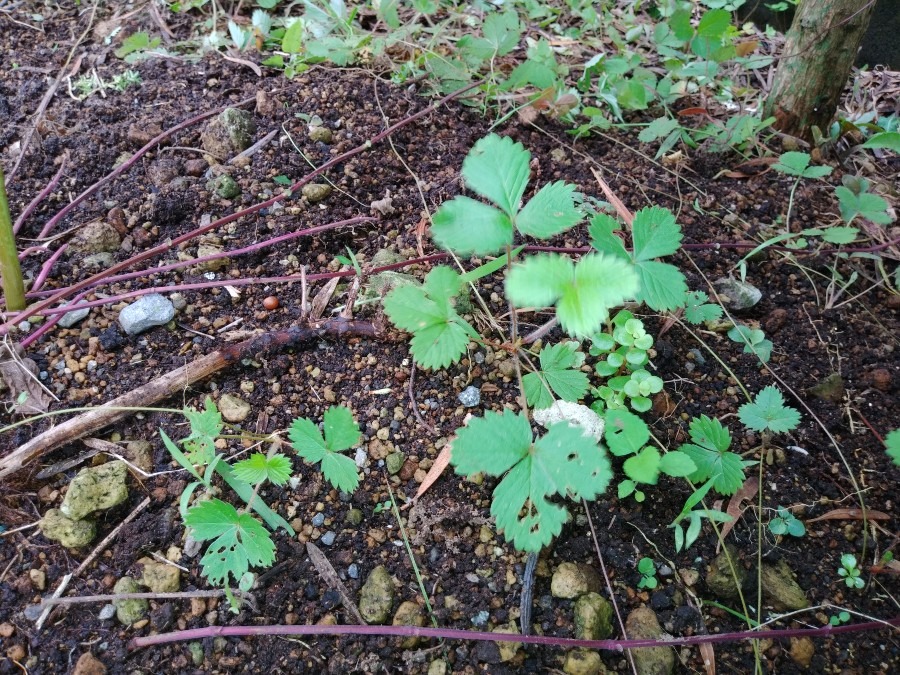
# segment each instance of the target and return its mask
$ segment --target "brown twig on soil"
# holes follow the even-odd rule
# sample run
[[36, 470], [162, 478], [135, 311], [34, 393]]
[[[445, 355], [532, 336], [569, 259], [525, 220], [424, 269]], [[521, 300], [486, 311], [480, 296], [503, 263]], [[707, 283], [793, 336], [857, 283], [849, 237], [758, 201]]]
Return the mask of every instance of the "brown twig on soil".
[[27, 464], [65, 443], [83, 437], [127, 416], [131, 411], [123, 408], [146, 407], [166, 398], [242, 359], [305, 343], [327, 334], [338, 336], [348, 334], [374, 336], [381, 334], [379, 328], [370, 322], [355, 322], [339, 319], [301, 327], [297, 326], [282, 330], [265, 333], [205, 355], [107, 403], [45, 431], [18, 448], [0, 461], [0, 480], [21, 469]]

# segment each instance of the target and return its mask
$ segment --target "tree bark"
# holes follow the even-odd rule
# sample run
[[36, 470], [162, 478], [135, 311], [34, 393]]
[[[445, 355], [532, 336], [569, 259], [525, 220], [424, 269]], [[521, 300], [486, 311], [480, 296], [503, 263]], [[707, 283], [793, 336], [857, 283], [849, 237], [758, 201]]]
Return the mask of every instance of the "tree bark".
[[785, 133], [807, 139], [811, 138], [811, 127], [816, 126], [824, 132], [833, 117], [871, 16], [876, 0], [804, 0], [799, 5], [787, 38], [772, 90], [765, 104], [765, 115], [776, 117], [775, 127]]

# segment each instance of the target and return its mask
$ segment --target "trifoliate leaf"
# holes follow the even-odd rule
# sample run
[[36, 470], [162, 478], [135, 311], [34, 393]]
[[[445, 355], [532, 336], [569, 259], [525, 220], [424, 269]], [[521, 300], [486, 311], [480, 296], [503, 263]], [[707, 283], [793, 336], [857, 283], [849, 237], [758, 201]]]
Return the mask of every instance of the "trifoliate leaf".
[[752, 403], [747, 403], [741, 406], [738, 411], [739, 420], [748, 428], [757, 431], [770, 431], [774, 433], [781, 433], [793, 430], [797, 427], [800, 421], [800, 414], [796, 409], [785, 405], [783, 396], [778, 389], [770, 385], [759, 392]]
[[702, 415], [698, 418], [693, 419], [689, 427], [689, 434], [692, 441], [696, 444], [702, 447], [719, 452], [725, 452], [730, 448], [731, 442], [731, 438], [729, 430], [717, 419]]
[[634, 249], [634, 257], [635, 263], [673, 254], [680, 248], [682, 233], [671, 211], [661, 207], [646, 207], [639, 210], [634, 217], [632, 234]]
[[455, 310], [451, 298], [459, 290], [461, 282], [459, 275], [449, 267], [441, 266], [433, 269], [426, 277], [423, 287], [403, 286], [396, 288], [386, 296], [383, 304], [385, 311], [396, 326], [414, 334], [411, 344], [411, 349], [416, 362], [425, 368], [434, 369], [446, 367], [458, 359], [465, 351], [470, 339], [474, 339], [478, 336], [471, 327]]
[[204, 411], [198, 411], [188, 408], [184, 408], [183, 412], [190, 425], [190, 435], [181, 441], [187, 453], [188, 458], [193, 462], [200, 464], [208, 464], [215, 455], [215, 439], [219, 436], [224, 425], [222, 417], [215, 404], [208, 396], [204, 402]]
[[636, 453], [647, 443], [650, 437], [649, 429], [646, 424], [641, 418], [626, 410], [618, 409], [611, 409], [606, 411], [604, 418], [605, 422], [605, 438], [611, 453], [617, 456], [621, 456]]
[[539, 357], [541, 368], [540, 374], [531, 372], [523, 377], [523, 385], [528, 403], [535, 409], [549, 408], [555, 399], [544, 384], [544, 381], [561, 400], [576, 402], [583, 397], [589, 386], [587, 375], [578, 369], [584, 361], [584, 353], [577, 351], [578, 342], [565, 342], [546, 346], [541, 351]]
[[529, 165], [531, 154], [519, 143], [515, 142], [510, 138], [491, 134], [476, 142], [463, 161], [462, 174], [468, 187], [481, 196], [491, 201], [511, 218], [517, 212], [529, 178], [530, 170]]
[[706, 293], [701, 291], [690, 291], [686, 297], [685, 312], [684, 316], [689, 323], [698, 324], [719, 319], [723, 312], [722, 307], [716, 304], [707, 304], [708, 297]]
[[900, 466], [900, 429], [889, 432], [885, 438], [886, 451], [888, 455], [896, 465]]
[[254, 453], [249, 457], [234, 464], [232, 468], [235, 474], [239, 479], [251, 484], [256, 484], [266, 480], [276, 485], [281, 485], [287, 482], [291, 475], [291, 462], [284, 454], [275, 454], [269, 457], [261, 453]]
[[756, 355], [762, 362], [766, 363], [770, 359], [773, 348], [773, 343], [769, 340], [765, 339], [765, 335], [763, 331], [759, 329], [753, 329], [748, 326], [738, 324], [728, 331], [727, 335], [732, 340], [744, 345], [743, 352]]
[[713, 486], [718, 492], [724, 495], [731, 495], [739, 489], [744, 481], [744, 463], [740, 456], [731, 452], [719, 452], [691, 444], [681, 445], [679, 450], [685, 454], [695, 463], [697, 470], [688, 476], [691, 481], [697, 483], [712, 480]]
[[274, 560], [275, 547], [266, 529], [249, 514], [239, 514], [232, 505], [217, 499], [199, 502], [186, 511], [185, 522], [194, 538], [201, 541], [212, 540], [201, 560], [203, 573], [212, 584], [223, 585], [229, 583], [229, 576], [237, 582], [253, 566], [270, 566]]
[[654, 120], [640, 132], [638, 137], [641, 142], [646, 143], [650, 143], [666, 136], [679, 126], [678, 121], [674, 119], [666, 117], [662, 117]]
[[601, 447], [593, 440], [582, 435], [581, 430], [564, 423], [552, 425], [546, 435], [534, 442], [527, 417], [507, 410], [502, 413], [488, 412], [482, 419], [475, 419], [458, 431], [452, 447], [451, 461], [459, 474], [468, 474], [480, 471], [497, 477], [509, 471], [494, 491], [491, 510], [498, 527], [519, 550], [537, 552], [552, 540], [568, 517], [567, 509], [548, 500], [553, 496], [592, 499], [605, 490], [612, 474], [609, 462]]
[[517, 13], [514, 9], [502, 13], [496, 12], [489, 15], [485, 18], [482, 29], [485, 39], [492, 45], [494, 53], [498, 56], [504, 56], [514, 49], [518, 44], [521, 34], [521, 28]]
[[310, 463], [321, 462], [321, 470], [324, 476], [335, 488], [347, 492], [353, 492], [358, 485], [357, 468], [354, 461], [339, 452], [351, 448], [359, 442], [360, 436], [359, 428], [349, 409], [342, 406], [328, 408], [324, 415], [325, 437], [319, 432], [318, 428], [311, 420], [304, 418], [295, 419], [288, 431], [288, 436], [294, 448], [301, 457]]
[[524, 234], [539, 238], [548, 238], [565, 231], [581, 221], [582, 215], [575, 205], [574, 194], [575, 186], [562, 181], [558, 181], [543, 186], [515, 217], [516, 228]]
[[796, 152], [784, 152], [778, 159], [778, 162], [773, 165], [773, 169], [782, 173], [795, 176], [802, 176], [804, 171], [809, 165], [811, 158], [808, 153]]
[[513, 243], [513, 228], [510, 216], [495, 208], [465, 196], [459, 196], [451, 200], [443, 203], [433, 216], [431, 232], [436, 243], [440, 246], [461, 255], [484, 255], [495, 254]]
[[640, 278], [640, 289], [636, 297], [653, 309], [659, 311], [671, 311], [684, 305], [688, 288], [683, 274], [678, 268], [670, 264], [651, 260], [637, 263], [635, 267]]
[[887, 201], [878, 195], [865, 192], [857, 194], [843, 185], [835, 188], [835, 193], [839, 200], [839, 207], [842, 219], [849, 225], [858, 215], [874, 223], [883, 225], [891, 222], [893, 218], [887, 213], [888, 206]]

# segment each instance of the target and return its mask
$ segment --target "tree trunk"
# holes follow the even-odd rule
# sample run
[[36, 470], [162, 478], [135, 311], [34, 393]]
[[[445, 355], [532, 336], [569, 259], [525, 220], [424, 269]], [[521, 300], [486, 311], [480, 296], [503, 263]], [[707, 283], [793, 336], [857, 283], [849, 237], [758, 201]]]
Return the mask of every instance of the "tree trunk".
[[807, 139], [811, 138], [811, 127], [816, 126], [824, 132], [832, 119], [869, 22], [875, 0], [803, 0], [799, 5], [787, 38], [772, 90], [765, 104], [766, 116], [774, 115], [776, 119], [775, 127], [785, 133]]

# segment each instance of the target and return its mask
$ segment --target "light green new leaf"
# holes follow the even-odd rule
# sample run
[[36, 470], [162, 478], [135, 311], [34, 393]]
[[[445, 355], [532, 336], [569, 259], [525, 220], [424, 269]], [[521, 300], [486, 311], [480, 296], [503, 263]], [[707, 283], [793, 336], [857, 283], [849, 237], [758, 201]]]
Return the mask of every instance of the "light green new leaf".
[[518, 44], [521, 34], [521, 28], [517, 13], [514, 9], [502, 13], [498, 12], [490, 14], [485, 18], [482, 31], [486, 40], [491, 44], [496, 55], [503, 56], [512, 51]]
[[215, 439], [220, 435], [224, 425], [222, 417], [215, 404], [208, 396], [204, 402], [204, 411], [198, 411], [188, 408], [183, 408], [183, 413], [188, 421], [190, 428], [190, 435], [183, 439], [182, 443], [187, 451], [188, 458], [193, 462], [205, 464], [209, 463], [215, 455]]
[[361, 436], [358, 424], [353, 417], [352, 411], [344, 406], [334, 406], [328, 408], [323, 415], [323, 423], [325, 440], [327, 449], [336, 452], [350, 449], [358, 444]]
[[281, 485], [287, 482], [291, 474], [291, 462], [285, 455], [277, 454], [269, 457], [261, 453], [254, 453], [249, 457], [234, 464], [232, 468], [235, 476], [239, 479], [251, 484], [255, 484], [267, 480], [276, 485]]
[[773, 169], [785, 174], [799, 177], [803, 176], [804, 171], [809, 165], [811, 158], [808, 153], [791, 151], [783, 153], [779, 158], [779, 161], [773, 165]]
[[679, 451], [670, 451], [662, 456], [659, 465], [659, 471], [673, 477], [686, 477], [694, 473], [697, 469], [696, 465], [690, 457], [684, 453]]
[[529, 178], [530, 170], [529, 165], [531, 154], [522, 145], [507, 137], [502, 137], [496, 134], [491, 134], [476, 142], [463, 161], [462, 174], [468, 187], [481, 196], [493, 202], [511, 218], [517, 212]]
[[630, 478], [636, 482], [654, 485], [658, 482], [660, 458], [660, 452], [651, 446], [647, 446], [637, 454], [626, 460], [623, 465], [623, 471]]
[[525, 206], [515, 218], [515, 224], [517, 229], [524, 234], [540, 238], [548, 238], [565, 231], [581, 221], [582, 215], [576, 207], [574, 197], [575, 186], [562, 181], [558, 181], [543, 186]]
[[662, 117], [654, 120], [640, 132], [638, 137], [641, 142], [646, 143], [650, 143], [666, 136], [679, 126], [678, 121], [674, 119], [666, 117]]
[[745, 426], [756, 431], [770, 431], [774, 433], [781, 433], [793, 430], [797, 427], [800, 421], [800, 414], [796, 409], [785, 405], [783, 396], [778, 389], [770, 385], [759, 392], [752, 403], [747, 403], [741, 406], [738, 411], [738, 417]]
[[433, 216], [431, 232], [436, 243], [440, 246], [461, 255], [486, 255], [498, 253], [513, 242], [513, 228], [510, 216], [493, 207], [465, 196], [458, 196], [451, 200], [443, 203]]
[[339, 490], [348, 493], [353, 493], [359, 485], [358, 468], [353, 459], [339, 453], [329, 452], [322, 458], [321, 465], [322, 473], [332, 486]]
[[512, 266], [507, 276], [506, 289], [509, 299], [520, 307], [544, 307], [552, 305], [559, 297], [563, 288], [569, 283], [574, 273], [574, 265], [568, 257], [554, 254], [539, 254], [526, 258], [523, 262]]
[[652, 260], [637, 263], [635, 267], [640, 281], [640, 290], [635, 297], [656, 311], [670, 311], [685, 305], [688, 289], [684, 275], [678, 268], [670, 264]]
[[353, 461], [339, 452], [351, 448], [359, 442], [360, 436], [359, 428], [348, 408], [341, 406], [328, 408], [323, 416], [324, 438], [316, 426], [311, 420], [304, 418], [295, 419], [288, 431], [288, 436], [294, 448], [301, 457], [310, 463], [321, 462], [321, 469], [324, 476], [335, 488], [347, 492], [353, 492], [358, 485], [357, 467]]
[[294, 448], [301, 457], [311, 463], [319, 462], [328, 451], [324, 438], [315, 423], [306, 418], [297, 418], [292, 423], [288, 431], [288, 436]]
[[744, 482], [744, 463], [740, 456], [735, 453], [729, 452], [721, 453], [691, 444], [681, 445], [679, 450], [689, 457], [698, 469], [688, 476], [691, 481], [697, 483], [711, 480], [714, 488], [721, 494], [726, 495], [734, 494]]
[[275, 547], [266, 529], [249, 514], [239, 514], [232, 505], [217, 499], [202, 502], [188, 509], [184, 523], [189, 527], [194, 538], [201, 541], [212, 540], [201, 560], [204, 575], [215, 585], [226, 585], [230, 577], [237, 581], [248, 571], [250, 566], [268, 566], [274, 562]]
[[689, 427], [689, 434], [692, 441], [696, 444], [702, 447], [719, 452], [724, 452], [729, 449], [732, 441], [730, 431], [717, 419], [703, 415], [692, 420]]
[[859, 232], [858, 228], [852, 227], [835, 226], [825, 229], [822, 235], [823, 241], [830, 243], [839, 245], [852, 243], [856, 238]]
[[674, 214], [667, 209], [660, 207], [646, 207], [641, 209], [635, 214], [632, 229], [635, 262], [645, 261], [675, 253], [680, 247], [682, 236], [681, 230], [676, 222]]
[[892, 131], [880, 132], [875, 134], [862, 144], [862, 147], [871, 149], [878, 148], [888, 148], [900, 154], [900, 132]]

